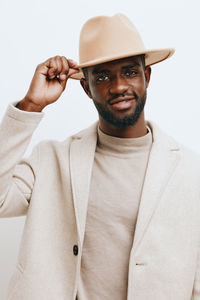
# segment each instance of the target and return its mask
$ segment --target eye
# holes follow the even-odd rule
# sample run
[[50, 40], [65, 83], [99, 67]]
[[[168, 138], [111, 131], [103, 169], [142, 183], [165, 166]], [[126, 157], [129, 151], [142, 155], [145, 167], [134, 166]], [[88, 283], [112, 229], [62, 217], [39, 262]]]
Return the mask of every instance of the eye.
[[124, 74], [124, 76], [129, 77], [131, 77], [137, 74], [138, 73], [134, 70], [127, 70]]
[[108, 75], [101, 75], [100, 77], [99, 75], [96, 79], [97, 83], [98, 82], [106, 81], [108, 79]]

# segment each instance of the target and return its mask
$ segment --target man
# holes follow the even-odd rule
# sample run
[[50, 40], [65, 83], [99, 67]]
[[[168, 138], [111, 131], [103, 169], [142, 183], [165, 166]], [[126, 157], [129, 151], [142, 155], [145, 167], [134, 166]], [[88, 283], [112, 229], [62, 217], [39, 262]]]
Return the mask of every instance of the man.
[[[0, 127], [1, 146], [0, 195], [0, 217], [27, 215], [15, 272], [10, 281], [7, 300], [43, 300], [86, 299], [183, 300], [200, 299], [200, 272], [199, 257], [200, 235], [200, 178], [199, 157], [178, 144], [164, 133], [154, 123], [145, 121], [144, 108], [151, 71], [150, 65], [166, 59], [174, 53], [173, 49], [146, 50], [139, 35], [134, 26], [125, 16], [119, 14], [112, 17], [99, 17], [90, 19], [82, 28], [80, 40], [80, 64], [78, 65], [72, 60], [57, 56], [49, 59], [38, 66], [26, 96], [17, 103], [10, 104]], [[70, 77], [79, 79], [84, 90], [93, 101], [99, 114], [99, 122], [62, 142], [44, 141], [35, 147], [29, 159], [21, 159], [33, 133], [43, 115], [42, 110], [48, 105], [56, 101], [65, 89], [67, 81]]]

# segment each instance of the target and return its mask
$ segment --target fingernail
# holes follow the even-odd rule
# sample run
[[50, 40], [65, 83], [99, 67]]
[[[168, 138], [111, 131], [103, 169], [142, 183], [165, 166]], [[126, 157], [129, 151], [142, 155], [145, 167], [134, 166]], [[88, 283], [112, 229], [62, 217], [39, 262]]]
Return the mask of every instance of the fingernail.
[[60, 74], [59, 78], [62, 80], [65, 80], [67, 78], [66, 74]]

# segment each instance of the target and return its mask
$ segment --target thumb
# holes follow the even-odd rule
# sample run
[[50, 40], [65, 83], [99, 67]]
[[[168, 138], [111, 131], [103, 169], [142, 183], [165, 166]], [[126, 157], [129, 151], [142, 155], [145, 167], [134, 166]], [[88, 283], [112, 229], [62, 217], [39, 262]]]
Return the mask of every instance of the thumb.
[[69, 70], [68, 74], [59, 74], [59, 79], [60, 83], [63, 88], [64, 89], [66, 85], [67, 81], [70, 77], [71, 75], [79, 72], [79, 70], [77, 69], [69, 69]]
[[71, 75], [78, 73], [79, 73], [79, 69], [71, 69], [70, 67], [68, 74], [60, 74], [59, 77], [60, 83], [63, 88], [64, 91], [66, 84], [66, 83], [68, 79], [69, 79]]
[[80, 71], [79, 69], [74, 69], [70, 68], [68, 74], [68, 78], [72, 76], [71, 75], [81, 72]]
[[64, 91], [64, 89], [65, 89], [68, 78], [69, 77], [65, 74], [60, 74], [59, 76], [59, 80], [61, 85]]

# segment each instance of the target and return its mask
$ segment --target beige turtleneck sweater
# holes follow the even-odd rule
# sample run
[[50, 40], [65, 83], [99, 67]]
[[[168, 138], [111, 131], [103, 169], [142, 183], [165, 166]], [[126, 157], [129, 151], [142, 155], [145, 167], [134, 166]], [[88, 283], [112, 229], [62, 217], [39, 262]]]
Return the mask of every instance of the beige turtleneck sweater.
[[149, 131], [147, 135], [137, 138], [119, 138], [107, 135], [98, 128], [98, 141], [95, 156], [92, 174], [84, 243], [83, 248], [80, 278], [78, 289], [78, 300], [123, 300], [127, 299], [128, 270], [130, 251], [132, 247], [133, 239], [143, 183], [149, 155], [152, 143], [152, 135], [148, 127]]

